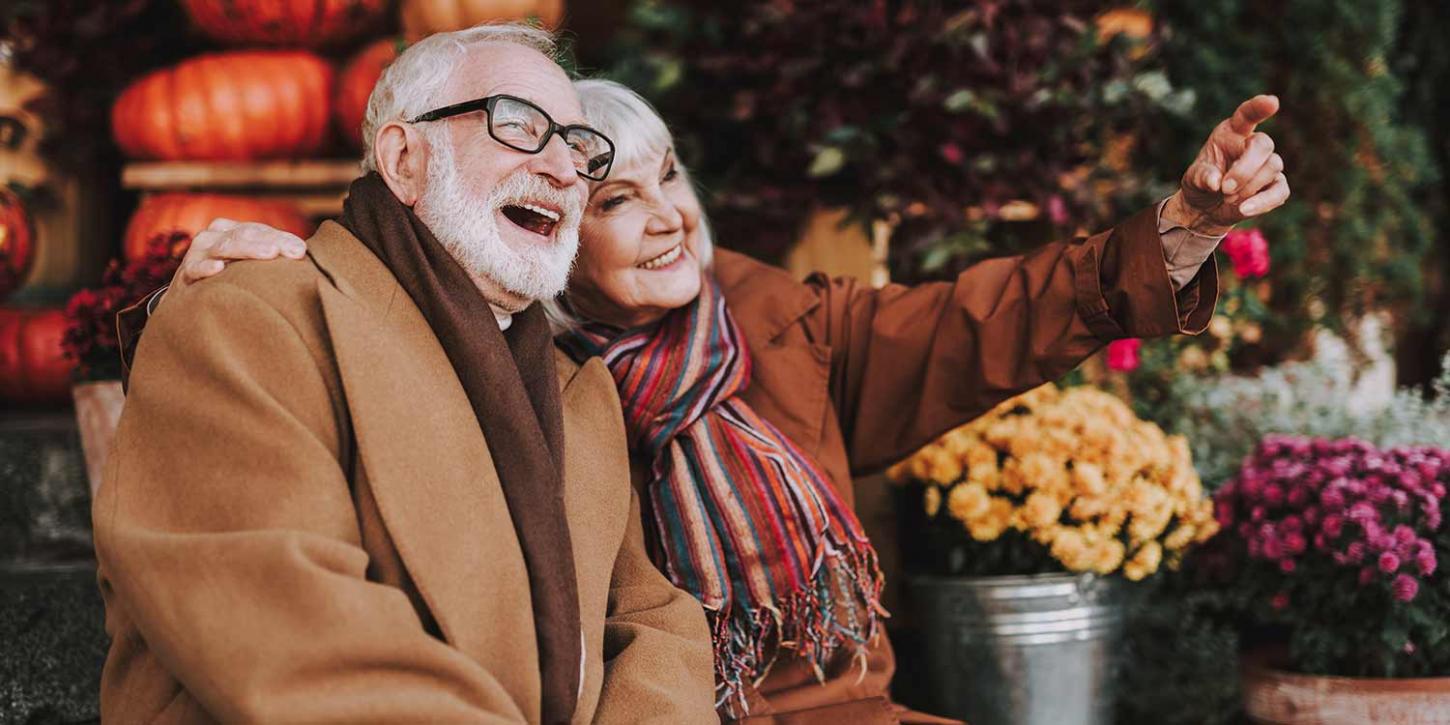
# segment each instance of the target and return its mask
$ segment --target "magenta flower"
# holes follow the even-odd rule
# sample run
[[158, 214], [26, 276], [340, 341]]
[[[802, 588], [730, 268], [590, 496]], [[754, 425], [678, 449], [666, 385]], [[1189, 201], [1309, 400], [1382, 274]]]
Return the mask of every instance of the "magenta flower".
[[1427, 550], [1421, 549], [1414, 557], [1417, 569], [1422, 576], [1430, 576], [1437, 570], [1437, 558], [1433, 549]]
[[1264, 488], [1263, 497], [1266, 504], [1272, 507], [1276, 507], [1284, 503], [1285, 497], [1283, 488], [1277, 484], [1270, 484]]
[[1401, 563], [1398, 557], [1392, 552], [1386, 552], [1381, 554], [1377, 562], [1379, 570], [1387, 574], [1393, 573], [1399, 569]]
[[1358, 576], [1358, 582], [1360, 586], [1364, 586], [1370, 583], [1375, 577], [1375, 570], [1371, 567], [1366, 566], [1360, 569]]
[[1290, 605], [1288, 593], [1280, 591], [1273, 596], [1270, 601], [1270, 604], [1273, 609], [1281, 611], [1285, 609]]
[[1330, 514], [1325, 517], [1321, 525], [1321, 529], [1325, 535], [1331, 538], [1336, 538], [1341, 534], [1343, 523], [1343, 518], [1337, 514]]
[[1400, 574], [1394, 580], [1392, 584], [1392, 589], [1394, 596], [1398, 601], [1407, 602], [1412, 600], [1417, 596], [1419, 589], [1419, 582], [1414, 578], [1406, 574]]
[[1112, 370], [1122, 372], [1130, 372], [1137, 369], [1141, 365], [1140, 352], [1143, 340], [1136, 338], [1127, 338], [1113, 341], [1107, 346], [1107, 365]]
[[947, 142], [939, 146], [938, 151], [943, 159], [954, 165], [961, 165], [965, 159], [965, 154], [960, 146], [953, 142]]
[[1291, 573], [1296, 569], [1296, 564], [1294, 560], [1290, 558], [1283, 558], [1279, 560], [1280, 570], [1285, 573]]
[[1258, 228], [1250, 229], [1230, 231], [1222, 243], [1222, 248], [1230, 259], [1235, 274], [1243, 279], [1261, 278], [1269, 272], [1270, 262], [1267, 239]]

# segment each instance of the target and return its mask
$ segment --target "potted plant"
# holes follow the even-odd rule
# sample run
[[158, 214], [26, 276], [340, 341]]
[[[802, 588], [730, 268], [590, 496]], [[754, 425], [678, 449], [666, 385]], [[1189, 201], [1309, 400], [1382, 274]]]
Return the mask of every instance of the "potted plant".
[[91, 491], [93, 495], [102, 475], [105, 456], [120, 416], [124, 399], [122, 387], [117, 321], [117, 313], [169, 282], [190, 242], [190, 236], [184, 233], [167, 233], [154, 236], [148, 244], [146, 254], [127, 262], [113, 260], [108, 266], [98, 287], [81, 290], [71, 297], [66, 308], [67, 327], [62, 344], [66, 354], [75, 364], [72, 392]]
[[1225, 532], [1204, 553], [1204, 565], [1213, 573], [1236, 608], [1258, 623], [1274, 626], [1284, 635], [1246, 654], [1242, 673], [1246, 713], [1257, 721], [1278, 723], [1345, 722], [1408, 723], [1450, 722], [1450, 581], [1438, 565], [1450, 543], [1442, 525], [1447, 488], [1450, 484], [1450, 449], [1425, 446], [1380, 449], [1365, 441], [1272, 435], [1264, 439], [1236, 476], [1216, 494], [1216, 515]]
[[1145, 579], [1218, 531], [1211, 502], [1203, 493], [1185, 441], [1135, 417], [1123, 401], [1096, 388], [1046, 385], [1002, 404], [979, 419], [949, 433], [888, 471], [903, 493], [905, 559], [919, 574], [911, 579], [911, 592], [920, 612], [918, 627], [931, 633], [925, 646], [937, 708], [973, 723], [1100, 723], [1109, 721], [1113, 703], [1109, 684], [1122, 614], [1121, 582]]

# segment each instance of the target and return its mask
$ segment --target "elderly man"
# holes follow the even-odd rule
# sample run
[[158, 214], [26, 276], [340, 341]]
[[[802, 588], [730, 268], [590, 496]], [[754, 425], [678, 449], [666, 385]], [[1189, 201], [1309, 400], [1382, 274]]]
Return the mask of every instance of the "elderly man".
[[364, 130], [370, 174], [353, 185], [340, 223], [326, 223], [310, 241], [306, 258], [272, 265], [235, 264], [212, 283], [179, 290], [151, 321], [139, 349], [114, 454], [94, 508], [95, 538], [112, 645], [101, 684], [104, 720], [121, 723], [152, 721], [706, 722], [714, 718], [710, 636], [699, 603], [669, 584], [647, 559], [629, 475], [622, 416], [610, 373], [596, 360], [580, 367], [556, 352], [538, 301], [563, 289], [576, 246], [585, 182], [608, 174], [614, 145], [582, 122], [579, 102], [543, 31], [503, 25], [434, 36], [411, 47], [389, 69], [371, 97]]

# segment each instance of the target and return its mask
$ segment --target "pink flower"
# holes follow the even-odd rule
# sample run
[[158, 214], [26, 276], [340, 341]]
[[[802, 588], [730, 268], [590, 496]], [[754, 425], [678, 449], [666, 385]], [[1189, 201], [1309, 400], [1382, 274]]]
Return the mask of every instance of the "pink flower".
[[1141, 365], [1140, 352], [1142, 340], [1137, 338], [1127, 338], [1113, 341], [1107, 347], [1107, 364], [1111, 370], [1123, 372], [1130, 372], [1137, 369]]
[[1360, 586], [1364, 586], [1370, 583], [1375, 578], [1375, 570], [1371, 567], [1366, 566], [1360, 569], [1358, 576], [1358, 582]]
[[1433, 550], [1427, 551], [1422, 550], [1415, 555], [1416, 566], [1422, 576], [1430, 576], [1436, 571], [1437, 565], [1437, 559]]
[[1279, 484], [1270, 484], [1264, 489], [1263, 498], [1266, 504], [1270, 506], [1278, 506], [1284, 502], [1285, 497], [1283, 489]]
[[1392, 584], [1392, 590], [1395, 598], [1400, 601], [1405, 602], [1411, 601], [1417, 596], [1419, 588], [1419, 584], [1416, 579], [1406, 574], [1400, 574], [1394, 580]]
[[1349, 562], [1358, 564], [1364, 560], [1365, 553], [1365, 547], [1363, 543], [1358, 541], [1354, 541], [1347, 546], [1345, 553]]
[[1291, 555], [1297, 555], [1304, 552], [1307, 547], [1307, 542], [1305, 537], [1301, 533], [1294, 531], [1286, 535], [1284, 539], [1284, 549]]
[[1294, 560], [1290, 558], [1284, 558], [1279, 560], [1279, 567], [1283, 573], [1291, 573], [1296, 569], [1296, 564]]
[[1264, 558], [1271, 559], [1278, 559], [1285, 553], [1283, 543], [1276, 537], [1271, 535], [1264, 538], [1262, 542], [1262, 550]]
[[1054, 194], [1049, 197], [1047, 205], [1048, 215], [1051, 221], [1058, 226], [1063, 226], [1068, 224], [1071, 220], [1070, 214], [1064, 201], [1060, 195]]
[[1379, 570], [1387, 574], [1393, 573], [1399, 569], [1401, 563], [1398, 557], [1392, 552], [1384, 552], [1377, 561]]
[[1215, 509], [1215, 517], [1221, 529], [1229, 529], [1233, 524], [1235, 519], [1232, 506], [1221, 500], [1217, 502]]
[[953, 142], [948, 142], [940, 145], [938, 149], [939, 153], [943, 159], [954, 165], [960, 165], [965, 160], [965, 155], [960, 146]]
[[1412, 528], [1403, 524], [1399, 524], [1394, 528], [1393, 533], [1396, 540], [1402, 544], [1412, 544], [1416, 542], [1418, 537]]
[[1255, 229], [1235, 230], [1229, 232], [1222, 244], [1223, 249], [1231, 261], [1235, 274], [1244, 280], [1261, 277], [1268, 273], [1270, 265], [1268, 243], [1261, 230]]
[[1324, 534], [1331, 538], [1335, 538], [1339, 536], [1342, 530], [1343, 522], [1343, 518], [1337, 514], [1330, 514], [1325, 517], [1321, 527]]
[[1289, 597], [1287, 593], [1281, 591], [1273, 596], [1270, 601], [1270, 605], [1273, 609], [1281, 611], [1285, 609], [1289, 606]]

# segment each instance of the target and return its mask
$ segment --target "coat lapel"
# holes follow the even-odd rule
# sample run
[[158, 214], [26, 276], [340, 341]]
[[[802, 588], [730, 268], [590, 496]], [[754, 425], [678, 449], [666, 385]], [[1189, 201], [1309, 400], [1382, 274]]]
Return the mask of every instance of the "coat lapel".
[[528, 713], [537, 718], [539, 679], [527, 572], [490, 451], [457, 376], [422, 314], [380, 261], [335, 224], [312, 240], [312, 254], [331, 279], [318, 286], [363, 467], [385, 524], [403, 562], [446, 640], [470, 657], [491, 667]]

